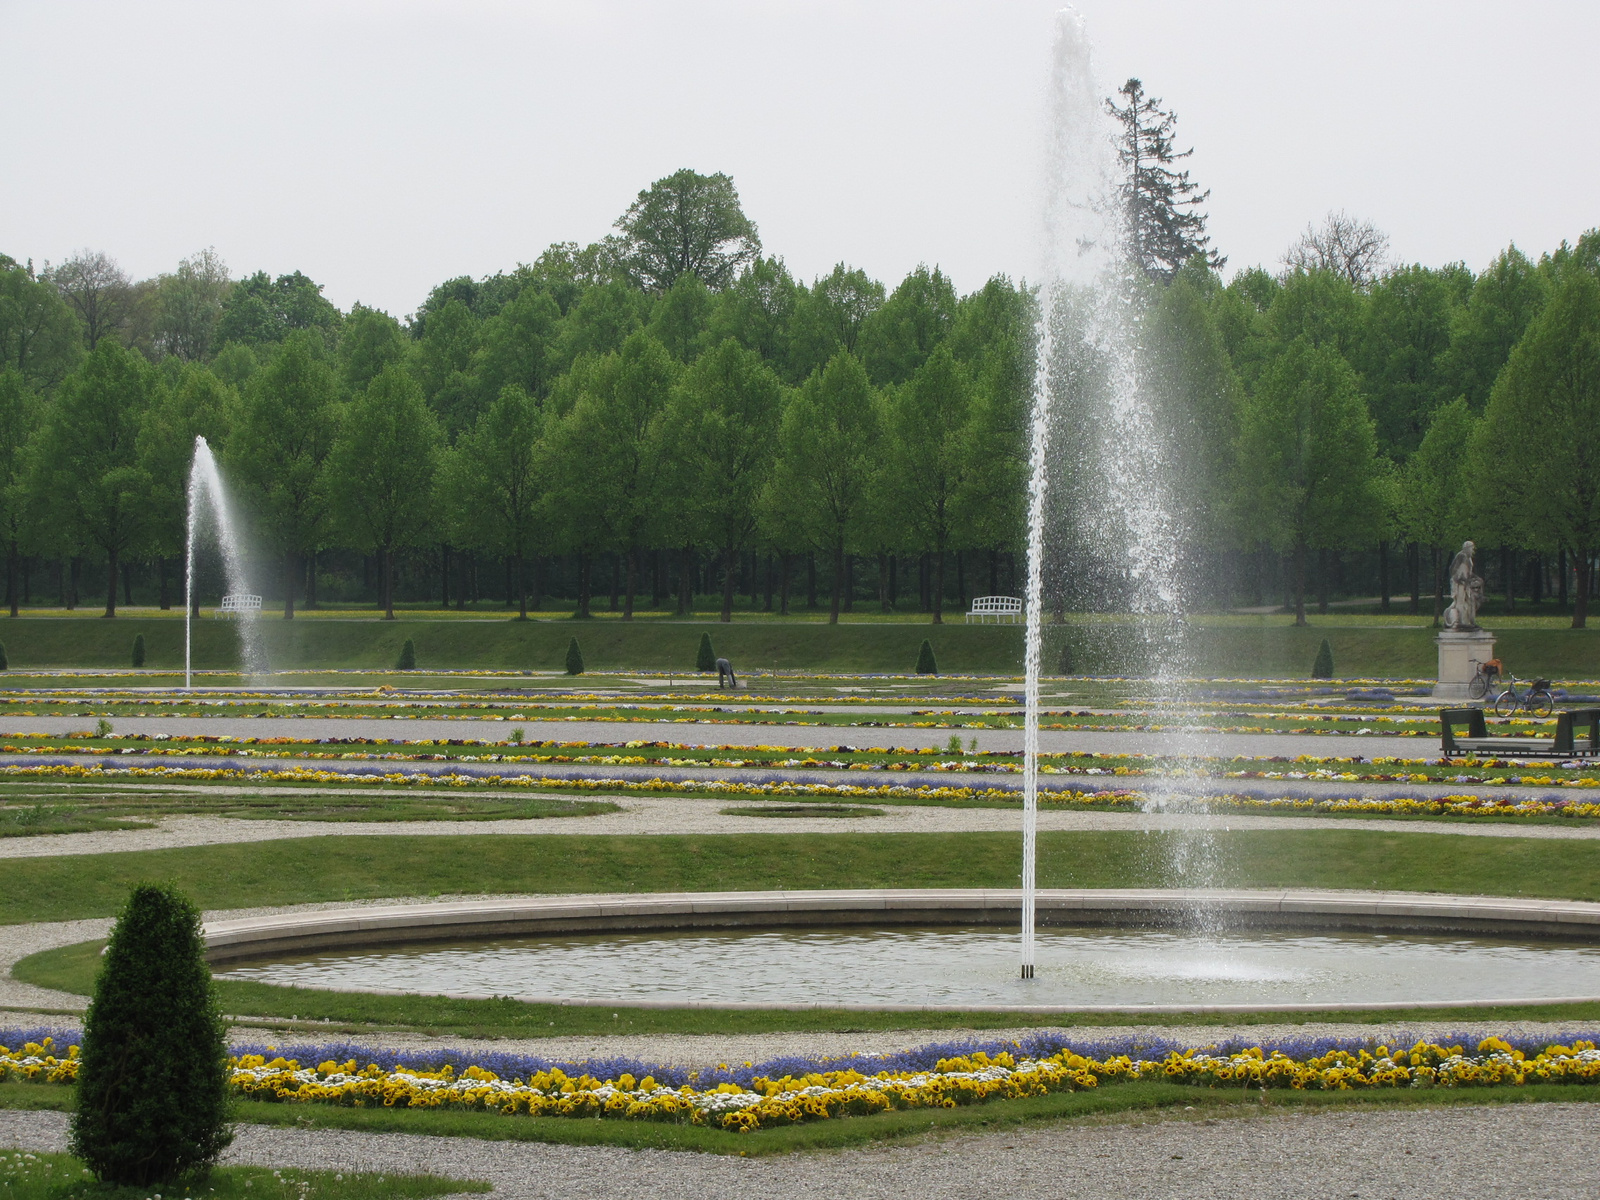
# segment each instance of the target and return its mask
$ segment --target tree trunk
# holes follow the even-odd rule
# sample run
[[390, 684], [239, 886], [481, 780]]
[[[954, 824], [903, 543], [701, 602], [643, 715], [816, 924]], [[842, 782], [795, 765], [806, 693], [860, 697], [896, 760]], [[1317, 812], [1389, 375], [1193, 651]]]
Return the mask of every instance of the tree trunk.
[[1566, 548], [1561, 548], [1558, 552], [1558, 606], [1562, 609], [1566, 609], [1568, 602], [1568, 579], [1569, 573]]
[[1378, 551], [1379, 563], [1380, 611], [1386, 613], [1390, 611], [1390, 583], [1389, 560], [1388, 554], [1389, 544], [1387, 540], [1381, 540], [1379, 544]]
[[441, 542], [440, 546], [441, 558], [441, 586], [442, 608], [447, 611], [450, 606], [450, 575], [451, 553], [449, 545]]
[[515, 556], [514, 570], [519, 609], [518, 621], [526, 621], [528, 612], [525, 567], [525, 557], [523, 551], [519, 548]]
[[769, 551], [765, 558], [763, 611], [769, 613], [773, 611], [774, 593], [774, 556]]
[[896, 611], [898, 602], [898, 569], [899, 555], [890, 553], [888, 563], [888, 611]]
[[878, 554], [878, 586], [881, 612], [887, 614], [890, 610], [888, 592], [889, 568], [888, 564], [889, 556], [881, 550]]
[[117, 599], [117, 591], [119, 568], [119, 557], [117, 549], [113, 547], [108, 552], [107, 594], [106, 607], [103, 616], [107, 618], [112, 618], [116, 617]]
[[1443, 592], [1444, 588], [1444, 578], [1440, 563], [1441, 559], [1439, 547], [1433, 545], [1430, 549], [1430, 564], [1434, 585], [1434, 608], [1432, 625], [1436, 628], [1440, 625], [1441, 618], [1444, 608]]
[[1295, 625], [1302, 627], [1307, 624], [1305, 613], [1305, 575], [1307, 546], [1303, 540], [1297, 540], [1293, 553], [1293, 609], [1295, 617]]
[[614, 551], [610, 554], [611, 572], [609, 606], [608, 611], [617, 613], [619, 606], [619, 595], [621, 590], [620, 567], [620, 555]]
[[292, 620], [295, 615], [295, 595], [300, 579], [298, 556], [294, 550], [290, 549], [285, 552], [284, 563], [284, 596], [283, 619]]
[[385, 620], [394, 620], [393, 602], [394, 584], [394, 556], [392, 548], [384, 547], [381, 556], [382, 584]]
[[789, 616], [790, 579], [791, 555], [786, 551], [780, 554], [780, 588], [779, 593], [780, 615]]
[[637, 570], [637, 550], [631, 547], [626, 553], [626, 566], [623, 620], [630, 622], [633, 618]]
[[19, 617], [19, 591], [17, 586], [18, 542], [13, 538], [8, 544], [7, 573], [7, 600], [10, 616], [14, 618]]
[[1407, 549], [1407, 559], [1410, 587], [1409, 613], [1413, 615], [1420, 614], [1420, 602], [1421, 548], [1419, 543], [1411, 542]]
[[79, 586], [81, 575], [82, 561], [80, 556], [72, 556], [70, 564], [70, 572], [66, 606], [68, 610], [75, 610], [79, 600]]
[[467, 598], [471, 564], [468, 553], [464, 552], [456, 556], [458, 574], [457, 583], [456, 606], [458, 611], [464, 610]]
[[739, 566], [737, 549], [730, 546], [724, 548], [723, 594], [720, 621], [731, 624], [736, 572]]
[[1577, 584], [1571, 624], [1572, 629], [1586, 628], [1587, 607], [1590, 594], [1590, 550], [1586, 547], [1576, 551], [1577, 565]]
[[591, 564], [589, 554], [585, 551], [579, 551], [579, 587], [578, 608], [575, 616], [581, 619], [587, 619], [591, 617]]
[[944, 595], [945, 569], [946, 554], [942, 547], [934, 553], [933, 566], [933, 610], [932, 623], [936, 625], [942, 624], [942, 611]]
[[837, 624], [840, 617], [842, 592], [844, 585], [844, 557], [841, 540], [836, 539], [832, 551], [832, 582], [830, 602], [829, 624]]
[[814, 551], [807, 551], [807, 602], [806, 606], [808, 610], [814, 610], [818, 607], [817, 600], [816, 556]]

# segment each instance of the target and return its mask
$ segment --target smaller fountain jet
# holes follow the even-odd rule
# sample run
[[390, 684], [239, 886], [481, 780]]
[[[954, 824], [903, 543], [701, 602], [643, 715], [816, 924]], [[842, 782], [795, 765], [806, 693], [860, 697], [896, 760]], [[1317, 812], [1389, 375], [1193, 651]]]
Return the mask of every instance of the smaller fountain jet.
[[246, 674], [262, 674], [267, 670], [257, 621], [262, 599], [249, 590], [237, 524], [234, 520], [216, 461], [205, 437], [197, 435], [188, 483], [185, 594], [185, 689], [192, 689], [192, 622], [195, 611], [194, 580], [196, 547], [206, 516], [222, 553], [228, 591], [221, 604], [222, 611], [237, 614], [242, 663]]

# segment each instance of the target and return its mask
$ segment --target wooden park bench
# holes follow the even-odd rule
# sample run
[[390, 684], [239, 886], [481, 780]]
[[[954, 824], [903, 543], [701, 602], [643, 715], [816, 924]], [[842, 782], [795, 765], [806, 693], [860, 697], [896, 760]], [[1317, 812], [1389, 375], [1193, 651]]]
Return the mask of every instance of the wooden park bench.
[[[1600, 751], [1600, 709], [1559, 711], [1554, 737], [1489, 736], [1483, 708], [1440, 710], [1442, 754], [1446, 757], [1469, 755], [1498, 756], [1579, 757], [1595, 756]], [[1465, 725], [1466, 736], [1457, 736], [1455, 728]], [[1583, 730], [1582, 736], [1574, 736], [1577, 729]]]
[[993, 621], [998, 622], [1003, 621], [1008, 622], [1021, 621], [1023, 614], [1023, 602], [1021, 598], [1006, 596], [986, 596], [973, 598], [971, 609], [966, 616], [967, 624], [976, 620], [982, 623]]

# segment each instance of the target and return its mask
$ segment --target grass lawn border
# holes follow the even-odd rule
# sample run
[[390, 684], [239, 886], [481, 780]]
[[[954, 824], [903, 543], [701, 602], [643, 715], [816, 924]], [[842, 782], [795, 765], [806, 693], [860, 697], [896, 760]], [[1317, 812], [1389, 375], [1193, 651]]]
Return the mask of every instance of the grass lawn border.
[[[1154, 1115], [1168, 1120], [1255, 1116], [1288, 1111], [1378, 1111], [1494, 1104], [1600, 1102], [1600, 1087], [1575, 1084], [1443, 1089], [1375, 1089], [1359, 1091], [1233, 1090], [1139, 1081], [1081, 1091], [942, 1109], [910, 1109], [741, 1133], [684, 1124], [592, 1118], [540, 1118], [481, 1112], [396, 1109], [359, 1109], [316, 1104], [237, 1103], [235, 1118], [243, 1124], [477, 1138], [486, 1140], [670, 1150], [757, 1157], [803, 1151], [837, 1150], [876, 1142], [899, 1141], [949, 1133], [998, 1131], [1043, 1121], [1104, 1121]], [[0, 1083], [0, 1108], [70, 1111], [73, 1089], [58, 1084]]]

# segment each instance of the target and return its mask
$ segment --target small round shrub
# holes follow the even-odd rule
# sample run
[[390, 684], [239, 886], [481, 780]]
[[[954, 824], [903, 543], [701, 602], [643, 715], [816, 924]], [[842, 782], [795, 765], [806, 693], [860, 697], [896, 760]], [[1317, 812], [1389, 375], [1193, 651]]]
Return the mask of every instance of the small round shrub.
[[716, 670], [716, 656], [708, 630], [707, 632], [703, 632], [698, 650], [695, 669], [699, 672], [709, 673]]
[[146, 642], [143, 633], [138, 633], [133, 642], [131, 659], [133, 668], [143, 668], [146, 661]]
[[413, 670], [416, 666], [416, 653], [413, 640], [408, 638], [404, 643], [399, 654], [396, 665], [396, 670]]
[[205, 954], [199, 911], [185, 898], [170, 888], [148, 884], [135, 887], [114, 926], [83, 1026], [81, 1059], [69, 1147], [104, 1183], [144, 1188], [203, 1173], [232, 1141], [225, 1032]]
[[920, 675], [938, 675], [938, 670], [935, 656], [929, 640], [923, 639], [919, 652], [916, 667], [916, 673]]
[[577, 637], [572, 637], [567, 648], [565, 666], [566, 673], [570, 675], [581, 675], [584, 671], [584, 661]]

